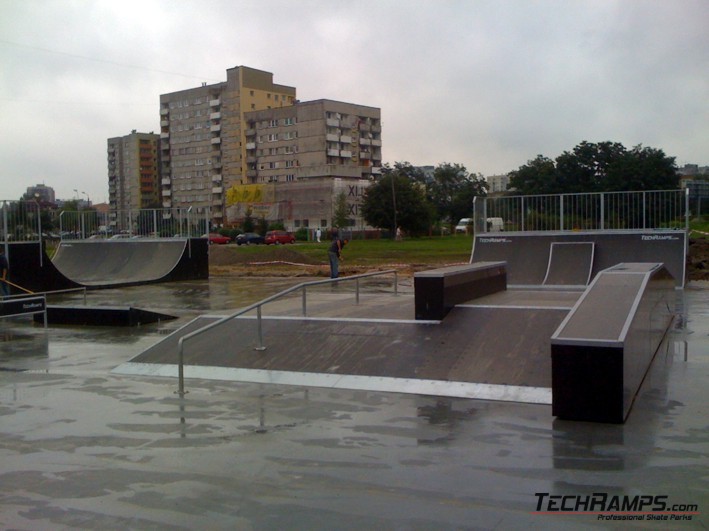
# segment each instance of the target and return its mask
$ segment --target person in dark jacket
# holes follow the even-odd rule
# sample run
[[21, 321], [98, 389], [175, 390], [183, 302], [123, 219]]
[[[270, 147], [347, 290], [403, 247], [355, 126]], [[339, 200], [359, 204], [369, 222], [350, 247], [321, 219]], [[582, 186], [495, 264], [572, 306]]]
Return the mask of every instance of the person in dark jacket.
[[330, 278], [338, 278], [339, 274], [339, 262], [342, 258], [341, 257], [341, 252], [344, 247], [348, 242], [348, 239], [343, 239], [335, 238], [332, 242], [329, 248], [328, 255], [329, 255], [330, 269], [331, 274]]

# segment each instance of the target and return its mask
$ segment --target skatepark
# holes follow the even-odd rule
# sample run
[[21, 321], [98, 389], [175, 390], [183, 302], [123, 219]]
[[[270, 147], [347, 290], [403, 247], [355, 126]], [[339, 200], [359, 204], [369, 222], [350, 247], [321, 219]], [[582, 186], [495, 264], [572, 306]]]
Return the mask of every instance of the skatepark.
[[[1, 513], [5, 526], [27, 526], [31, 521], [62, 527], [91, 521], [92, 526], [157, 527], [270, 528], [288, 522], [291, 528], [503, 528], [539, 525], [546, 528], [605, 527], [594, 515], [541, 514], [534, 493], [577, 495], [594, 492], [665, 495], [678, 504], [702, 504], [706, 427], [701, 410], [707, 399], [704, 382], [709, 375], [706, 291], [677, 280], [670, 255], [648, 262], [625, 259], [607, 266], [605, 242], [559, 241], [537, 243], [543, 251], [528, 253], [524, 269], [499, 249], [520, 235], [509, 233], [500, 241], [475, 242], [470, 265], [485, 263], [484, 268], [447, 268], [409, 280], [386, 275], [301, 287], [282, 279], [255, 300], [238, 300], [238, 286], [250, 280], [200, 279], [89, 291], [91, 305], [129, 303], [176, 315], [178, 319], [133, 329], [28, 326], [23, 320], [4, 321], [2, 368], [5, 452], [14, 459], [3, 466], [4, 485], [20, 486], [6, 491]], [[580, 346], [624, 357], [638, 341], [632, 334], [636, 314], [661, 333], [642, 369], [636, 391], [620, 421], [584, 422], [565, 420], [554, 414], [553, 349]], [[585, 311], [620, 325], [609, 340], [592, 327]], [[635, 239], [677, 252], [676, 232], [653, 233], [651, 239]], [[480, 286], [505, 284], [505, 288], [457, 302]], [[650, 309], [670, 305], [673, 319], [649, 319]], [[180, 389], [178, 355], [182, 345], [184, 380]], [[691, 526], [706, 520], [700, 511], [693, 511]], [[261, 305], [277, 291], [292, 292]]]

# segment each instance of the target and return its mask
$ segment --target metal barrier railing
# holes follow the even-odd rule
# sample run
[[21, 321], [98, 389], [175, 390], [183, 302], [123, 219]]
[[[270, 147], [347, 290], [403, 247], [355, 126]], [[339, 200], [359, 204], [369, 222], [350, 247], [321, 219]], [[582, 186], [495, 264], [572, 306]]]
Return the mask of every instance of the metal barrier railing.
[[267, 349], [263, 343], [262, 318], [262, 307], [266, 304], [298, 291], [302, 290], [302, 315], [307, 316], [307, 288], [312, 286], [355, 281], [355, 294], [356, 304], [359, 304], [360, 296], [360, 279], [394, 273], [393, 294], [398, 295], [398, 272], [394, 269], [368, 273], [339, 278], [305, 282], [292, 287], [254, 303], [208, 325], [185, 335], [178, 340], [178, 394], [184, 396], [184, 348], [185, 342], [203, 334], [208, 331], [227, 322], [254, 310], [257, 310], [257, 332], [258, 344], [254, 349], [260, 351]]
[[493, 218], [501, 218], [505, 231], [631, 230], [636, 229], [689, 228], [689, 196], [688, 189], [616, 192], [488, 197], [476, 197], [474, 201], [475, 232], [490, 232], [488, 221]]
[[62, 240], [67, 239], [84, 239], [92, 237], [108, 238], [113, 237], [131, 237], [170, 238], [175, 236], [190, 237], [197, 237], [208, 232], [209, 221], [195, 216], [191, 208], [171, 208], [100, 212], [91, 210], [71, 211], [62, 211], [59, 215], [59, 234]]

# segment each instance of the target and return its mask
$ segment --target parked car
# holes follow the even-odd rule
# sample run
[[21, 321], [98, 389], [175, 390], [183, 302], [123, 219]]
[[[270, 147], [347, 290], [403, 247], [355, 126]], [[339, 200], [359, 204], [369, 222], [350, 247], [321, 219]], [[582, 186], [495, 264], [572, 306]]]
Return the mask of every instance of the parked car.
[[462, 218], [455, 227], [455, 233], [468, 233], [469, 230], [472, 230], [472, 218]]
[[247, 244], [263, 244], [265, 240], [264, 241], [264, 237], [256, 233], [245, 233], [237, 235], [236, 240], [237, 245]]
[[[209, 244], [227, 244], [231, 242], [231, 238], [217, 233], [209, 233], [208, 237], [209, 241]], [[203, 235], [203, 237], [207, 237], [207, 235]]]
[[275, 244], [280, 244], [295, 243], [295, 238], [292, 234], [285, 231], [278, 230], [266, 232], [265, 241], [266, 245]]

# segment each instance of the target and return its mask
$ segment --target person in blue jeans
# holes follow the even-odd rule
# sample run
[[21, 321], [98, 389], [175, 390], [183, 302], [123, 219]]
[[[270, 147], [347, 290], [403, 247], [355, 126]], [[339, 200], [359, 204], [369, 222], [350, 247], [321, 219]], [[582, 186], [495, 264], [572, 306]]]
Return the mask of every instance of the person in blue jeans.
[[0, 246], [0, 295], [5, 296], [10, 296], [10, 287], [6, 280], [9, 280], [9, 264], [7, 259], [5, 255], [5, 250], [3, 246]]
[[331, 273], [330, 278], [338, 278], [339, 274], [339, 262], [341, 259], [341, 252], [343, 247], [347, 244], [348, 240], [336, 238], [332, 242], [330, 246], [328, 251], [330, 266], [330, 271]]

